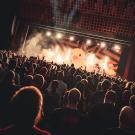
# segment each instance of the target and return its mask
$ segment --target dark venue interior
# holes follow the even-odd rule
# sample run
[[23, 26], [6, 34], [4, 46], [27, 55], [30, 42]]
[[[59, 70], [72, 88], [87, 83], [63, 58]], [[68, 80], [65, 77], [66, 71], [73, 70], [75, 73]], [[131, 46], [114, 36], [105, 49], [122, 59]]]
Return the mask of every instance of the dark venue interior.
[[0, 135], [83, 135], [135, 135], [135, 51], [135, 0], [1, 0], [0, 9], [0, 93]]

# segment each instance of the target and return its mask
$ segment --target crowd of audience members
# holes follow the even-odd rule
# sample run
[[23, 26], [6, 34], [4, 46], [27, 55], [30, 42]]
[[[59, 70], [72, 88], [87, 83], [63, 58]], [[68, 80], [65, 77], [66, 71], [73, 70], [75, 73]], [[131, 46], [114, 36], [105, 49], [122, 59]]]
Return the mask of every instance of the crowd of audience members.
[[41, 59], [32, 56], [28, 58], [29, 57], [19, 55], [11, 51], [0, 50], [0, 55], [0, 135], [88, 135], [135, 135], [135, 83], [123, 80], [119, 77], [112, 77], [92, 72], [88, 72], [80, 68], [76, 69], [73, 64], [70, 66], [66, 64], [59, 65], [55, 63], [51, 62], [47, 62], [44, 57]]

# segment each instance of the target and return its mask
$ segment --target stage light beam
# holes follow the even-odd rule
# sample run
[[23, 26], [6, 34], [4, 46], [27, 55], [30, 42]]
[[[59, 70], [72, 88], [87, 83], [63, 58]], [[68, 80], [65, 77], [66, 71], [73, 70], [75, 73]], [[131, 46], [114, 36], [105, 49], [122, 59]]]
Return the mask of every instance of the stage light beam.
[[63, 64], [64, 61], [61, 55], [59, 53], [56, 58], [56, 62], [59, 64]]
[[109, 57], [107, 56], [105, 56], [104, 60], [103, 67], [105, 71], [108, 69], [108, 65]]
[[70, 59], [71, 55], [71, 49], [68, 49], [66, 57], [65, 56], [65, 61], [69, 61], [71, 58]]
[[96, 55], [92, 53], [90, 58], [91, 62], [90, 60], [90, 65], [93, 66], [94, 64], [95, 56]]

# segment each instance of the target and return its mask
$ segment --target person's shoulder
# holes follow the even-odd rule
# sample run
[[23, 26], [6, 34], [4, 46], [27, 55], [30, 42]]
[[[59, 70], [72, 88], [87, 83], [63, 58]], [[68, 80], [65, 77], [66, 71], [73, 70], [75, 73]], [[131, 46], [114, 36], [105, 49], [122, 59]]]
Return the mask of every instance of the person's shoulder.
[[0, 71], [0, 75], [4, 75], [10, 70], [6, 68], [7, 69], [3, 69]]
[[62, 80], [58, 80], [58, 83], [65, 85], [68, 85]]
[[117, 128], [109, 128], [105, 130], [103, 135], [125, 135], [122, 130], [123, 129]]
[[62, 111], [66, 109], [62, 107], [59, 108], [57, 108], [52, 112], [56, 112], [55, 113], [57, 112], [60, 113]]
[[17, 91], [21, 88], [23, 87], [20, 85], [12, 84], [14, 85], [9, 86], [11, 87], [13, 91]]
[[19, 89], [23, 87], [20, 85], [16, 85], [15, 83], [14, 87], [17, 89]]
[[70, 109], [66, 107], [60, 107], [62, 108], [57, 108], [53, 111], [52, 115], [54, 115], [58, 117], [60, 117], [67, 114], [71, 113], [71, 109]]
[[67, 84], [63, 81], [62, 82], [63, 86], [67, 88]]
[[93, 108], [99, 108], [105, 105], [102, 103], [98, 103], [94, 105]]
[[96, 104], [92, 106], [90, 112], [100, 113], [100, 112], [103, 107], [103, 103], [96, 103]]
[[63, 108], [55, 108], [52, 113], [52, 115], [60, 115], [63, 110]]
[[34, 126], [34, 129], [37, 134], [38, 135], [51, 135], [51, 133], [49, 131], [43, 130], [39, 128], [36, 126]]
[[11, 132], [12, 134], [12, 132], [14, 128], [12, 126], [8, 126], [4, 128], [0, 128], [0, 135], [9, 135]]

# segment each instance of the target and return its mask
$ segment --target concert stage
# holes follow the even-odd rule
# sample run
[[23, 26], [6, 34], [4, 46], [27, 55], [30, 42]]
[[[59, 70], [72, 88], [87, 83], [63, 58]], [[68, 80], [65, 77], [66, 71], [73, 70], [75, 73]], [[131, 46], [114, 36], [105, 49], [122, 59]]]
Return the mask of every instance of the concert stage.
[[113, 76], [119, 75], [118, 70], [119, 72], [121, 58], [123, 51], [128, 48], [128, 43], [122, 40], [118, 40], [113, 38], [108, 38], [95, 35], [81, 33], [73, 31], [57, 28], [38, 25], [32, 24], [29, 24], [25, 25], [25, 31], [21, 32], [24, 38], [25, 39], [20, 42], [21, 45], [18, 52], [23, 55], [25, 55], [29, 57], [32, 56], [41, 57], [39, 58], [45, 57], [45, 60], [49, 62], [54, 62], [58, 64], [67, 64], [71, 65], [72, 63], [74, 64], [76, 68], [81, 68], [90, 72], [96, 72]]

